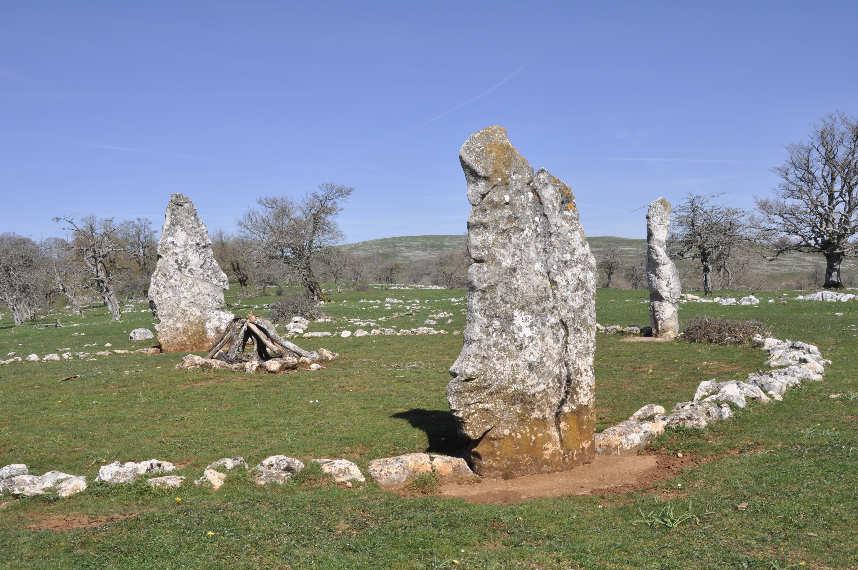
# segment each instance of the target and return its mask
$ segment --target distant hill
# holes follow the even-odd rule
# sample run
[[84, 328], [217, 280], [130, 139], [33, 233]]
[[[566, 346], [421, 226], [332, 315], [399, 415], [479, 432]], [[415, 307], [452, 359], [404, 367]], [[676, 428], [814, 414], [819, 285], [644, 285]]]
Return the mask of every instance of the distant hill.
[[[420, 236], [402, 236], [371, 240], [340, 246], [344, 250], [362, 257], [379, 257], [406, 265], [428, 262], [446, 253], [465, 250], [465, 235], [424, 235]], [[803, 254], [790, 254], [770, 262], [755, 254], [746, 254], [746, 264], [741, 270], [741, 282], [759, 288], [793, 288], [814, 287], [815, 275], [824, 270], [824, 260], [821, 255]], [[625, 266], [643, 262], [646, 250], [646, 240], [608, 236], [592, 236], [588, 241], [597, 260], [603, 259], [609, 249], [616, 248], [619, 252]], [[678, 265], [684, 281], [691, 285], [689, 289], [697, 286], [698, 270], [696, 262], [682, 261]], [[853, 259], [843, 263], [843, 274], [848, 285], [854, 285], [858, 276], [858, 263]], [[620, 284], [624, 280], [619, 276]]]

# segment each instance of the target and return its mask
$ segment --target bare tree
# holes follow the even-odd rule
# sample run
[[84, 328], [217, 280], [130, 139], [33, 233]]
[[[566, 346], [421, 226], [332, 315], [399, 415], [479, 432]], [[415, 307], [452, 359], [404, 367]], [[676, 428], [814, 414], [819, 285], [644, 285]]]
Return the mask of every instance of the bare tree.
[[738, 246], [746, 240], [746, 226], [743, 210], [723, 206], [715, 201], [714, 197], [691, 194], [673, 211], [672, 234], [669, 242], [675, 256], [682, 259], [695, 259], [700, 260], [704, 293], [708, 296], [712, 291], [712, 272], [719, 267], [728, 267]]
[[212, 245], [215, 256], [220, 266], [238, 283], [242, 290], [248, 286], [251, 280], [251, 274], [254, 273], [251, 260], [250, 248], [246, 241], [239, 237], [227, 235], [220, 229], [212, 237]]
[[114, 275], [117, 265], [117, 257], [124, 250], [118, 238], [118, 228], [111, 219], [99, 220], [92, 215], [77, 221], [70, 217], [55, 218], [56, 222], [61, 223], [64, 229], [72, 233], [71, 243], [78, 258], [83, 264], [87, 271], [89, 279], [89, 286], [101, 296], [115, 321], [121, 320], [121, 312], [115, 289]]
[[758, 217], [753, 220], [764, 242], [774, 249], [776, 255], [793, 251], [820, 253], [826, 257], [826, 268], [823, 286], [827, 288], [842, 288], [841, 263], [846, 256], [854, 254], [858, 248], [855, 237], [858, 232], [858, 121], [843, 114], [835, 114], [826, 117], [810, 136], [808, 142], [789, 146], [787, 161], [774, 170], [781, 178], [775, 198], [761, 198], [757, 200]]
[[50, 238], [43, 241], [42, 249], [46, 262], [48, 277], [51, 284], [49, 291], [54, 294], [59, 294], [66, 298], [73, 312], [79, 315], [83, 313], [84, 300], [83, 285], [85, 281], [84, 271], [80, 263], [75, 259], [72, 244], [61, 238]]
[[645, 259], [625, 267], [624, 276], [633, 289], [639, 289], [643, 287], [646, 282]]
[[259, 209], [249, 211], [239, 223], [246, 237], [252, 241], [257, 257], [280, 263], [286, 271], [295, 275], [311, 299], [319, 301], [322, 297], [322, 288], [312, 266], [320, 254], [343, 238], [335, 219], [342, 209], [342, 204], [352, 194], [353, 188], [332, 184], [321, 184], [319, 189], [297, 202], [287, 197], [269, 197], [258, 199]]
[[597, 265], [599, 270], [603, 275], [605, 279], [604, 287], [609, 288], [611, 287], [614, 275], [620, 268], [622, 263], [619, 250], [615, 247], [610, 247], [605, 253], [604, 257], [600, 259]]
[[119, 225], [117, 234], [125, 253], [136, 271], [136, 277], [135, 284], [139, 290], [145, 296], [151, 276], [157, 260], [157, 239], [155, 230], [152, 228], [150, 220], [143, 218], [138, 218], [134, 220], [125, 221]]
[[453, 251], [442, 254], [436, 261], [433, 273], [433, 278], [434, 284], [440, 285], [448, 289], [465, 286], [467, 271], [470, 259], [467, 253], [467, 248], [457, 251]]
[[38, 304], [40, 293], [41, 272], [43, 267], [40, 249], [31, 239], [13, 234], [1, 234], [0, 239], [0, 301], [6, 304], [10, 311], [15, 325], [19, 325], [30, 319], [34, 318]]

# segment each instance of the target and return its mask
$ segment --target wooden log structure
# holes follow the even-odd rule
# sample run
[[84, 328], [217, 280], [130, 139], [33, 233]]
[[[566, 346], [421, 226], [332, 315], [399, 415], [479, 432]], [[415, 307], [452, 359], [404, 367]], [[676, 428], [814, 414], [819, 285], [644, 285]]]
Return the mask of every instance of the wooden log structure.
[[229, 363], [235, 363], [240, 361], [249, 341], [253, 341], [258, 359], [262, 361], [288, 356], [304, 357], [313, 360], [318, 360], [318, 354], [304, 349], [278, 335], [273, 324], [267, 320], [257, 317], [251, 313], [246, 318], [236, 317], [228, 325], [223, 334], [208, 352], [207, 358], [222, 360]]

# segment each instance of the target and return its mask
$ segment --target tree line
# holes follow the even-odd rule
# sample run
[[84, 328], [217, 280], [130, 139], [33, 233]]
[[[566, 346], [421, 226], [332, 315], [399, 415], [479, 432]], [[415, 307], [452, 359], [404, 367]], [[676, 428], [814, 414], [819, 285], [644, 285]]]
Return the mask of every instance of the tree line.
[[[774, 170], [780, 180], [772, 197], [758, 199], [752, 213], [723, 204], [717, 196], [691, 194], [673, 210], [669, 245], [674, 258], [695, 263], [703, 292], [712, 293], [716, 277], [722, 286], [731, 287], [753, 260], [750, 256], [771, 260], [790, 252], [817, 253], [826, 261], [822, 285], [827, 288], [843, 288], [841, 262], [858, 250], [858, 121], [843, 114], [825, 116], [804, 142], [787, 147], [787, 160]], [[249, 294], [273, 287], [276, 293], [286, 284], [297, 285], [299, 302], [311, 305], [323, 299], [323, 281], [340, 288], [360, 288], [369, 283], [423, 283], [451, 287], [464, 286], [468, 258], [465, 250], [446, 253], [427, 263], [407, 265], [379, 256], [360, 256], [335, 246], [343, 239], [336, 219], [353, 192], [352, 187], [326, 183], [301, 198], [264, 197], [239, 220], [235, 236], [219, 231], [211, 237], [216, 260], [242, 292]], [[149, 220], [141, 219], [117, 222], [92, 216], [77, 219], [67, 216], [54, 219], [67, 236], [40, 241], [13, 234], [0, 234], [0, 301], [7, 306], [16, 325], [23, 323], [61, 299], [77, 314], [93, 303], [103, 303], [116, 321], [121, 317], [121, 299], [144, 297], [157, 259], [157, 235]], [[619, 276], [631, 287], [644, 287], [646, 278], [643, 260], [626, 263], [617, 249], [610, 249], [602, 255], [598, 265], [606, 287], [614, 286]]]

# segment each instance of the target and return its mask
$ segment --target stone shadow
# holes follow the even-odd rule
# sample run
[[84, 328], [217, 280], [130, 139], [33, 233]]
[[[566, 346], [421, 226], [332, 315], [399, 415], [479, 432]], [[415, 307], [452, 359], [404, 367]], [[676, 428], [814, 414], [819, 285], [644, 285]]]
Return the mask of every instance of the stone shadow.
[[406, 420], [414, 427], [425, 432], [428, 439], [428, 445], [427, 452], [449, 455], [460, 455], [468, 444], [458, 432], [456, 420], [450, 411], [429, 410], [418, 408], [393, 414], [392, 417]]

